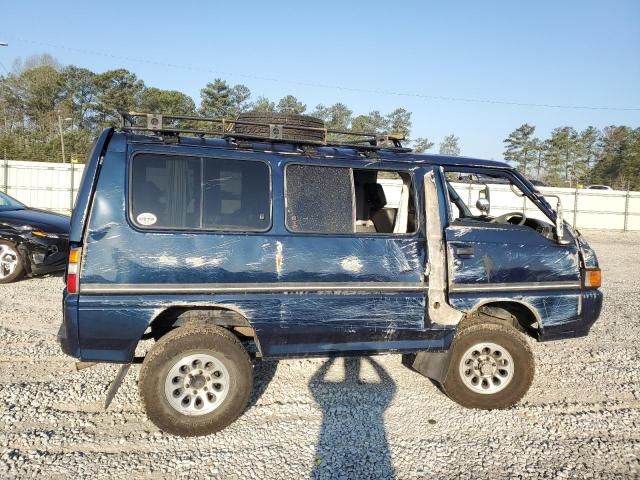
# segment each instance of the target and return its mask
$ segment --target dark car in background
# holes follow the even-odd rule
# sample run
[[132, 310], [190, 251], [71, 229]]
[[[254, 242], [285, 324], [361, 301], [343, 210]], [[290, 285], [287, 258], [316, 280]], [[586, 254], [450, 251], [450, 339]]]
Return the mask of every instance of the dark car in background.
[[19, 279], [26, 275], [39, 275], [65, 270], [68, 247], [69, 217], [67, 216], [30, 208], [4, 193], [0, 192], [0, 283], [8, 283]]

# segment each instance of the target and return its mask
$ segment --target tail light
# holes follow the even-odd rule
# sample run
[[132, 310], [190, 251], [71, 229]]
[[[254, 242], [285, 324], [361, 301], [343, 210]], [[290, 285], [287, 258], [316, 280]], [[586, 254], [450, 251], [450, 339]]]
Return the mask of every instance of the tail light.
[[80, 264], [82, 248], [78, 247], [74, 248], [70, 248], [69, 253], [67, 269], [67, 278], [66, 276], [67, 283], [67, 292], [71, 294], [75, 294], [79, 292], [79, 278]]
[[585, 269], [583, 277], [584, 279], [584, 287], [589, 288], [599, 288], [601, 285], [601, 270], [598, 268], [591, 269]]

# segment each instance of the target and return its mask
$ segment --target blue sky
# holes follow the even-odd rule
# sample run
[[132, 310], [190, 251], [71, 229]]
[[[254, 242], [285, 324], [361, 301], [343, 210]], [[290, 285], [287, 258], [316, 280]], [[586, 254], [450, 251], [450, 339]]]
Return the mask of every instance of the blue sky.
[[[274, 100], [291, 93], [312, 108], [318, 103], [331, 104], [341, 100], [357, 114], [379, 109], [384, 113], [401, 106], [413, 112], [413, 136], [426, 136], [438, 144], [447, 133], [458, 134], [464, 155], [501, 159], [505, 136], [525, 121], [536, 126], [538, 136], [546, 137], [554, 127], [568, 125], [581, 129], [591, 124], [599, 128], [616, 123], [640, 127], [640, 1], [539, 1], [526, 3], [509, 1], [409, 2], [240, 2], [182, 2], [74, 2], [56, 1], [4, 2], [0, 10], [0, 40], [11, 44], [0, 49], [0, 62], [9, 69], [13, 59], [47, 51], [64, 64], [73, 63], [98, 72], [122, 66], [133, 71], [150, 86], [184, 91], [198, 101], [200, 88], [217, 76], [249, 86], [254, 96], [264, 95]], [[631, 108], [635, 111], [533, 107], [433, 99], [420, 96], [455, 97], [521, 103]], [[380, 92], [400, 92], [419, 96], [390, 95]], [[194, 68], [173, 68], [165, 63]]]

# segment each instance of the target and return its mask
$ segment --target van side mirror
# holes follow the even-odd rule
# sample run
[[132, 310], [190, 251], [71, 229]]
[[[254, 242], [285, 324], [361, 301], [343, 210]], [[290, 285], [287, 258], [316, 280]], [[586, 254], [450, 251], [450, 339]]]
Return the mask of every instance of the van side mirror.
[[489, 215], [490, 211], [490, 195], [489, 186], [485, 184], [483, 189], [478, 192], [478, 198], [476, 204], [476, 208], [485, 216]]
[[560, 197], [556, 195], [549, 195], [544, 196], [549, 197], [556, 198], [557, 200], [556, 212], [555, 231], [556, 242], [561, 245], [565, 245], [570, 243], [568, 240], [564, 239], [564, 220], [563, 209]]

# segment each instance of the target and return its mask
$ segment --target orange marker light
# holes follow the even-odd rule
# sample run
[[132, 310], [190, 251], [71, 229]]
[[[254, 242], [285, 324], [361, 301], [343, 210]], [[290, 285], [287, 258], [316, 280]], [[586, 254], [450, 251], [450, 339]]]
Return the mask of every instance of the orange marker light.
[[75, 263], [79, 263], [81, 249], [79, 248], [71, 248], [69, 254], [69, 261], [68, 259], [69, 264]]
[[598, 288], [601, 286], [601, 282], [602, 278], [600, 269], [585, 269], [584, 272], [584, 286], [590, 288]]

